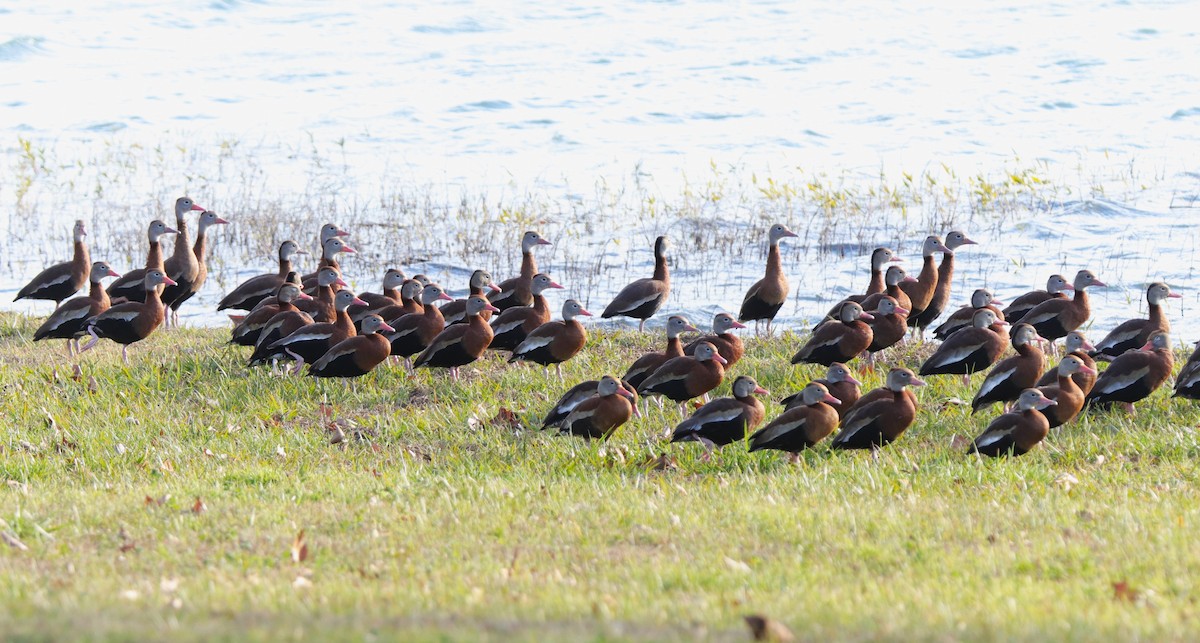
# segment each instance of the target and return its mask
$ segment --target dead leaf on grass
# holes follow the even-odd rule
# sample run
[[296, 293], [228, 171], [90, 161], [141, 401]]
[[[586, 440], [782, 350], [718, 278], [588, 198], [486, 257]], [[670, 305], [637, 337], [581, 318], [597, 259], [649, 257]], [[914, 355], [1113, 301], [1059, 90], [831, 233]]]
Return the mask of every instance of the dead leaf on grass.
[[201, 497], [197, 497], [194, 503], [191, 508], [191, 512], [195, 514], [199, 514], [203, 513], [207, 511], [207, 507]]
[[291, 549], [291, 556], [294, 563], [300, 563], [307, 560], [309, 551], [305, 539], [305, 530], [301, 529], [295, 537]]
[[780, 622], [763, 615], [754, 614], [743, 617], [751, 632], [753, 638], [757, 641], [769, 641], [779, 643], [788, 643], [794, 641], [795, 637], [787, 626]]
[[1123, 581], [1113, 582], [1112, 585], [1114, 596], [1114, 600], [1133, 603], [1136, 602], [1140, 595], [1140, 592], [1129, 584], [1127, 580], [1121, 580]]
[[663, 453], [656, 457], [649, 457], [643, 463], [643, 467], [656, 471], [661, 471], [676, 470], [678, 466], [675, 458], [665, 453]]
[[521, 428], [521, 423], [519, 418], [515, 412], [505, 407], [500, 407], [495, 415], [490, 422], [490, 425], [505, 428], [513, 429], [513, 430]]

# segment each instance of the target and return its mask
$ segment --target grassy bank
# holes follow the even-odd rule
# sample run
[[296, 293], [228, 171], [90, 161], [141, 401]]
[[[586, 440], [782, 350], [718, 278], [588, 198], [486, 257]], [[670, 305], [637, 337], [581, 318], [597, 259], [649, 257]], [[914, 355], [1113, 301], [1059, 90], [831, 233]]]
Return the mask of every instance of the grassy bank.
[[[537, 368], [510, 367], [493, 355], [457, 385], [440, 373], [385, 370], [350, 386], [246, 371], [221, 330], [162, 331], [133, 352], [129, 368], [111, 343], [83, 356], [76, 375], [61, 345], [29, 344], [34, 320], [0, 316], [0, 385], [4, 426], [0, 444], [0, 533], [0, 630], [19, 638], [347, 638], [572, 640], [746, 640], [742, 614], [767, 613], [806, 639], [1183, 639], [1194, 629], [1200, 556], [1191, 535], [1200, 525], [1195, 407], [1157, 393], [1134, 418], [1101, 412], [1061, 431], [1027, 457], [994, 462], [964, 457], [963, 447], [999, 409], [976, 416], [946, 400], [971, 397], [955, 377], [941, 377], [919, 392], [924, 408], [908, 434], [878, 457], [814, 449], [795, 467], [776, 454], [750, 454], [731, 446], [706, 463], [695, 445], [665, 445], [660, 435], [680, 419], [669, 405], [627, 425], [606, 445], [555, 437], [534, 430], [552, 399], [570, 383], [622, 368], [660, 338], [595, 332], [586, 353], [566, 366], [567, 385]], [[748, 339], [748, 356], [737, 366], [782, 398], [819, 371], [786, 365], [800, 339], [788, 335], [766, 342]], [[920, 347], [888, 360], [914, 365]], [[665, 471], [645, 464], [666, 452]], [[864, 376], [877, 386], [881, 372]]]

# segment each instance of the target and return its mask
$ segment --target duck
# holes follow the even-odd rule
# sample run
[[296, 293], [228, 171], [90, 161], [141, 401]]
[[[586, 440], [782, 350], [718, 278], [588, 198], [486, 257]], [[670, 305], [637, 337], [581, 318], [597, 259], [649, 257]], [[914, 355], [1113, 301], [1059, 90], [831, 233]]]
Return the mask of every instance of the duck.
[[318, 377], [357, 378], [369, 373], [386, 360], [390, 353], [390, 343], [381, 333], [394, 331], [380, 316], [372, 314], [363, 319], [361, 333], [347, 338], [334, 345], [309, 367], [307, 375]]
[[1129, 350], [1134, 350], [1144, 345], [1152, 333], [1158, 331], [1169, 332], [1170, 324], [1163, 311], [1163, 302], [1169, 298], [1181, 298], [1181, 294], [1175, 293], [1165, 282], [1154, 282], [1149, 285], [1146, 292], [1149, 313], [1147, 319], [1131, 319], [1121, 323], [1096, 344], [1090, 355], [1097, 360], [1107, 361]]
[[303, 277], [303, 286], [305, 291], [311, 294], [315, 291], [320, 272], [323, 268], [333, 268], [341, 274], [340, 264], [336, 257], [340, 254], [356, 254], [356, 250], [340, 237], [336, 236], [323, 241], [322, 252], [317, 271]]
[[333, 322], [319, 322], [301, 327], [284, 337], [275, 341], [266, 347], [265, 354], [259, 357], [260, 361], [289, 357], [295, 361], [293, 374], [299, 374], [305, 364], [315, 362], [331, 348], [346, 339], [357, 335], [357, 331], [346, 310], [352, 305], [364, 303], [349, 289], [342, 289], [334, 296], [335, 318]]
[[884, 295], [878, 302], [875, 308], [867, 313], [873, 318], [865, 323], [871, 328], [872, 341], [866, 349], [868, 356], [868, 363], [873, 364], [877, 353], [893, 346], [903, 340], [907, 332], [907, 322], [910, 311], [899, 304], [896, 299], [890, 296]]
[[[861, 398], [861, 382], [855, 378], [849, 366], [843, 363], [836, 362], [828, 366], [825, 377], [813, 381], [825, 387], [828, 392], [838, 400], [838, 404], [835, 405], [839, 418]], [[787, 397], [780, 401], [786, 410], [804, 405], [803, 390]]]
[[1020, 318], [1022, 322], [1032, 324], [1041, 336], [1051, 342], [1063, 337], [1069, 332], [1082, 326], [1090, 316], [1090, 305], [1086, 288], [1094, 286], [1107, 286], [1089, 270], [1080, 270], [1073, 281], [1074, 296], [1070, 299], [1050, 299], [1036, 306]]
[[1002, 311], [1004, 318], [1014, 324], [1021, 321], [1025, 314], [1041, 303], [1054, 299], [1067, 300], [1065, 292], [1074, 290], [1074, 286], [1059, 274], [1051, 274], [1047, 280], [1046, 290], [1035, 290], [1027, 292], [1017, 297]]
[[[326, 223], [320, 228], [318, 236], [318, 247], [322, 253], [318, 263], [317, 270], [302, 277], [303, 282], [307, 283], [314, 280], [319, 270], [325, 267], [332, 267], [341, 272], [340, 264], [337, 259], [337, 255], [340, 250], [336, 250], [337, 244], [326, 244], [330, 239], [347, 237], [351, 234], [333, 223]], [[307, 290], [312, 286], [306, 286]]]
[[558, 425], [560, 434], [574, 435], [590, 439], [607, 440], [618, 428], [626, 423], [637, 413], [636, 394], [624, 387], [621, 382], [611, 375], [604, 375], [597, 381], [595, 393], [576, 405]]
[[1046, 398], [1037, 388], [1028, 388], [1020, 393], [1014, 410], [1003, 414], [992, 421], [988, 426], [973, 442], [968, 450], [968, 454], [977, 454], [993, 457], [1023, 455], [1039, 444], [1046, 436], [1050, 427], [1047, 419], [1040, 410], [1055, 405], [1056, 401]]
[[1015, 401], [1023, 390], [1034, 387], [1045, 366], [1045, 355], [1036, 344], [1042, 340], [1031, 324], [1019, 323], [1013, 327], [1010, 334], [1012, 346], [1016, 354], [998, 361], [989, 371], [972, 401], [971, 405], [973, 414], [993, 403]]
[[[1089, 354], [1095, 348], [1081, 331], [1073, 331], [1065, 337], [1065, 353], [1076, 357], [1089, 369], [1077, 371], [1072, 378], [1086, 395], [1094, 386], [1098, 373], [1096, 364]], [[1038, 388], [1054, 384], [1057, 380], [1057, 369], [1049, 369], [1038, 381], [1036, 385]]]
[[764, 405], [755, 394], [770, 394], [751, 377], [743, 375], [736, 378], [732, 386], [732, 396], [714, 399], [704, 405], [675, 427], [670, 442], [697, 441], [704, 445], [707, 451], [742, 440], [763, 421], [765, 413]]
[[[335, 301], [336, 293], [339, 289], [348, 287], [337, 268], [330, 266], [326, 266], [317, 271], [316, 286], [311, 298], [296, 302], [297, 308], [311, 315], [317, 323], [324, 323], [333, 322], [336, 317]], [[306, 294], [310, 288], [302, 287]]]
[[988, 308], [995, 312], [998, 320], [1007, 321], [1001, 310], [1002, 302], [995, 298], [991, 290], [987, 288], [978, 288], [972, 294], [969, 305], [960, 308], [950, 315], [947, 320], [935, 328], [933, 332], [936, 339], [943, 341], [956, 331], [962, 328], [969, 327], [975, 311], [984, 308]]
[[[207, 279], [207, 230], [214, 225], [227, 225], [229, 221], [208, 210], [202, 210], [198, 220], [196, 241], [191, 249], [186, 247], [187, 238], [186, 219], [180, 217], [179, 233], [176, 237], [176, 253], [165, 261], [166, 272], [178, 285], [165, 288], [162, 295], [163, 302], [171, 309], [166, 322], [173, 327], [178, 324], [178, 311], [182, 304], [193, 297], [201, 288]], [[179, 248], [181, 239], [184, 247], [182, 258], [176, 262], [176, 257], [180, 256]]]
[[896, 440], [915, 420], [918, 405], [914, 394], [907, 387], [917, 387], [926, 385], [910, 369], [899, 367], [890, 369], [883, 386], [872, 390], [858, 400], [842, 417], [840, 424], [841, 429], [830, 444], [833, 449], [878, 449]]
[[641, 396], [660, 395], [680, 404], [694, 398], [706, 395], [723, 381], [725, 359], [721, 357], [714, 345], [706, 341], [697, 346], [694, 356], [683, 356], [669, 359], [642, 382], [637, 391]]
[[311, 296], [302, 292], [299, 283], [286, 280], [277, 290], [275, 297], [277, 303], [265, 305], [257, 308], [249, 314], [232, 329], [230, 343], [245, 346], [255, 346], [263, 329], [275, 315], [281, 312], [291, 312], [300, 310], [292, 303], [298, 300], [311, 299]]
[[[565, 420], [579, 405], [598, 394], [600, 380], [585, 380], [567, 390], [556, 402], [547, 413], [542, 424], [543, 430], [562, 426]], [[630, 398], [634, 403], [635, 414], [638, 396], [635, 388], [625, 381], [620, 379], [619, 383], [622, 389], [631, 394]]]
[[712, 334], [703, 336], [684, 346], [683, 351], [685, 355], [693, 355], [700, 342], [706, 341], [714, 345], [720, 354], [726, 361], [726, 369], [730, 368], [740, 360], [745, 351], [743, 341], [730, 331], [747, 327], [743, 324], [738, 322], [732, 314], [723, 312], [715, 314], [712, 325]]
[[553, 244], [535, 231], [530, 230], [523, 234], [521, 243], [522, 259], [519, 276], [505, 280], [498, 287], [497, 294], [489, 298], [492, 305], [502, 311], [515, 307], [527, 307], [533, 305], [532, 286], [532, 278], [538, 271], [533, 251], [538, 246]]
[[83, 331], [87, 321], [108, 309], [112, 304], [102, 284], [102, 279], [119, 276], [105, 260], [92, 263], [89, 275], [90, 287], [88, 296], [72, 298], [59, 305], [34, 333], [33, 342], [45, 339], [67, 339], [68, 355], [74, 355], [78, 347], [77, 335]]
[[1136, 414], [1134, 404], [1150, 395], [1170, 377], [1175, 362], [1168, 332], [1156, 331], [1139, 350], [1127, 352], [1115, 358], [1104, 372], [1100, 374], [1092, 390], [1087, 393], [1085, 405], [1107, 406], [1116, 403], [1122, 404], [1130, 414]]
[[799, 393], [795, 394], [796, 403], [751, 436], [749, 442], [749, 452], [769, 449], [789, 452], [789, 462], [798, 462], [800, 452], [812, 447], [831, 434], [838, 426], [840, 418], [835, 406], [842, 404], [823, 384], [814, 381], [806, 385]]
[[50, 300], [55, 302], [56, 309], [61, 307], [63, 301], [73, 296], [89, 281], [93, 264], [86, 241], [87, 229], [84, 220], [76, 220], [73, 227], [73, 257], [71, 261], [55, 264], [42, 271], [18, 291], [13, 301], [24, 299]]
[[947, 250], [942, 250], [942, 259], [938, 266], [937, 275], [937, 282], [930, 302], [919, 314], [910, 314], [909, 325], [913, 326], [919, 337], [923, 338], [925, 330], [939, 318], [950, 300], [952, 291], [954, 272], [955, 253], [959, 248], [969, 245], [977, 245], [976, 241], [970, 239], [964, 232], [955, 230], [947, 233], [943, 244]]
[[785, 302], [790, 289], [787, 278], [783, 271], [779, 244], [782, 239], [799, 237], [784, 224], [776, 223], [770, 229], [768, 235], [768, 253], [764, 277], [753, 284], [745, 295], [738, 316], [738, 321], [743, 322], [756, 321], [756, 328], [761, 321], [766, 320], [766, 334], [771, 334], [773, 320]]
[[992, 310], [985, 308], [975, 312], [972, 318], [972, 326], [955, 332], [937, 348], [931, 356], [924, 361], [918, 372], [923, 376], [941, 374], [962, 374], [964, 385], [968, 384], [970, 375], [977, 371], [987, 369], [994, 364], [1006, 347], [1008, 334], [1003, 329], [1009, 325], [1007, 321], [1000, 321]]
[[913, 278], [909, 276], [901, 266], [895, 265], [888, 267], [884, 274], [885, 290], [881, 293], [874, 293], [857, 302], [867, 311], [874, 310], [883, 297], [889, 296], [896, 300], [898, 305], [907, 310], [911, 310], [911, 301], [907, 293], [900, 288], [902, 284], [916, 282]]
[[481, 295], [473, 295], [468, 300], [466, 310], [468, 323], [449, 326], [435, 337], [428, 347], [414, 361], [414, 367], [430, 367], [449, 368], [454, 382], [459, 380], [458, 368], [476, 361], [486, 350], [493, 336], [492, 328], [480, 315], [485, 311], [500, 312], [498, 308], [492, 305]]
[[[424, 287], [430, 283], [423, 283], [415, 278], [406, 280], [399, 289], [400, 295], [400, 303], [386, 306], [376, 309], [373, 314], [378, 314], [392, 325], [402, 317], [411, 314], [421, 314], [425, 312], [425, 307], [421, 302], [421, 295]], [[448, 295], [444, 298], [438, 300], [453, 301]]]
[[1200, 399], [1200, 339], [1194, 343], [1195, 348], [1174, 380], [1172, 397], [1180, 397], [1190, 399]]
[[1056, 382], [1049, 385], [1041, 385], [1037, 387], [1046, 398], [1052, 400], [1056, 403], [1042, 410], [1049, 424], [1049, 428], [1055, 428], [1071, 421], [1079, 414], [1083, 407], [1086, 393], [1079, 386], [1073, 377], [1079, 374], [1090, 375], [1094, 377], [1097, 373], [1096, 369], [1088, 366], [1076, 355], [1066, 355], [1053, 372], [1056, 376]]
[[512, 307], [501, 312], [491, 323], [494, 334], [490, 349], [512, 351], [534, 330], [540, 326], [549, 322], [551, 317], [548, 302], [542, 293], [549, 289], [563, 289], [561, 285], [555, 282], [549, 275], [539, 273], [533, 276], [531, 289], [533, 302], [531, 307]]
[[937, 286], [939, 274], [934, 255], [940, 252], [944, 253], [952, 251], [942, 241], [938, 235], [928, 235], [922, 243], [922, 267], [916, 278], [912, 281], [900, 283], [899, 288], [909, 297], [909, 305], [904, 307], [910, 310], [910, 317], [921, 314], [932, 300]]
[[[466, 309], [469, 299], [477, 296], [484, 297], [490, 301], [491, 297], [486, 294], [489, 290], [494, 294], [503, 294], [503, 290], [495, 284], [490, 273], [485, 270], [479, 269], [472, 272], [468, 281], [468, 294], [466, 298], [454, 300], [442, 306], [441, 311], [447, 326], [468, 322]], [[487, 323], [491, 318], [491, 312], [486, 309], [480, 313], [480, 318]], [[497, 308], [493, 303], [493, 308]]]
[[309, 314], [297, 308], [296, 310], [281, 310], [271, 317], [259, 331], [259, 336], [254, 345], [254, 349], [248, 361], [248, 366], [254, 366], [271, 362], [274, 367], [284, 356], [269, 349], [276, 341], [289, 336], [301, 328], [311, 326], [317, 323]]
[[411, 370], [411, 357], [425, 350], [439, 333], [445, 329], [444, 319], [439, 308], [434, 304], [438, 301], [452, 301], [438, 284], [430, 284], [422, 287], [421, 294], [423, 313], [403, 315], [388, 322], [394, 328], [387, 337], [390, 343], [390, 354], [404, 358], [407, 368]]
[[[385, 271], [382, 281], [381, 292], [365, 292], [357, 294], [359, 298], [366, 302], [366, 306], [353, 306], [348, 311], [352, 320], [358, 323], [369, 314], [377, 314], [377, 311], [388, 306], [402, 304], [400, 289], [407, 278], [403, 272], [396, 268], [389, 268]], [[379, 315], [385, 319], [389, 318]]]
[[[223, 297], [216, 307], [218, 311], [230, 309], [251, 311], [263, 300], [276, 293], [289, 274], [295, 272], [293, 261], [298, 255], [306, 254], [294, 240], [285, 240], [280, 245], [277, 253], [279, 266], [278, 272], [259, 275], [244, 281]], [[297, 284], [302, 282], [297, 277]]]
[[878, 247], [871, 253], [870, 264], [870, 277], [868, 285], [864, 293], [851, 295], [844, 298], [832, 307], [822, 320], [837, 319], [842, 303], [849, 301], [861, 304], [869, 296], [885, 292], [886, 286], [884, 279], [884, 270], [888, 263], [898, 263], [902, 260], [895, 255], [891, 249], [886, 247]]
[[79, 349], [79, 353], [85, 352], [95, 346], [101, 338], [107, 338], [122, 344], [122, 361], [128, 365], [128, 345], [147, 339], [164, 321], [164, 309], [159, 294], [159, 287], [175, 283], [161, 270], [153, 269], [146, 271], [143, 281], [143, 301], [129, 301], [115, 305], [87, 320], [83, 333], [91, 336], [91, 340]]
[[160, 220], [154, 220], [149, 224], [147, 232], [149, 247], [145, 268], [137, 269], [127, 272], [109, 285], [107, 291], [111, 299], [135, 302], [144, 301], [146, 291], [144, 287], [145, 276], [149, 270], [157, 270], [165, 274], [165, 268], [160, 240], [162, 236], [169, 234], [175, 234], [179, 231], [169, 227]]
[[663, 305], [669, 297], [671, 285], [666, 255], [669, 244], [666, 236], [658, 236], [654, 245], [655, 266], [653, 276], [636, 280], [625, 286], [602, 312], [601, 317], [606, 319], [618, 316], [629, 317], [639, 320], [639, 332], [643, 332], [645, 321], [654, 315]]
[[842, 303], [835, 320], [827, 321], [817, 327], [810, 338], [791, 359], [791, 364], [814, 363], [828, 366], [835, 362], [848, 362], [868, 348], [873, 340], [872, 329], [865, 323], [872, 320], [873, 316], [865, 312], [860, 304], [852, 301], [847, 301]]
[[593, 315], [576, 300], [568, 299], [563, 304], [561, 321], [550, 321], [531, 331], [523, 341], [515, 347], [507, 361], [511, 363], [518, 361], [529, 361], [545, 366], [554, 365], [560, 381], [562, 381], [561, 364], [575, 356], [581, 351], [587, 340], [587, 332], [576, 317]]
[[683, 345], [679, 335], [685, 332], [700, 332], [682, 315], [673, 315], [668, 318], [666, 326], [667, 338], [666, 350], [659, 352], [652, 352], [644, 354], [634, 361], [621, 379], [627, 382], [635, 389], [652, 373], [670, 359], [684, 355]]

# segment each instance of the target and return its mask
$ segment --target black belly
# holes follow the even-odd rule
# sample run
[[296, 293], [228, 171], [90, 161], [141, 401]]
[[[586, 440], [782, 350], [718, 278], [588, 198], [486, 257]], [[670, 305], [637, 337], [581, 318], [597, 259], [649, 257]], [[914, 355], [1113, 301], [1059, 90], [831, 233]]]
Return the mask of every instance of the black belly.
[[774, 303], [769, 303], [758, 297], [753, 297], [743, 303], [739, 315], [739, 321], [744, 321], [773, 320], [782, 306], [784, 302]]

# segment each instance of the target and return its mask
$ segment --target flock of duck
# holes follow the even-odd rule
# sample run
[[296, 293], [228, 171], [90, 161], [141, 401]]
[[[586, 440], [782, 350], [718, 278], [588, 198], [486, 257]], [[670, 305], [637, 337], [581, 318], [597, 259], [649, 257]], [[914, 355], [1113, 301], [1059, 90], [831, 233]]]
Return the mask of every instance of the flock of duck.
[[[667, 318], [665, 350], [639, 356], [620, 378], [608, 375], [573, 386], [549, 410], [542, 427], [603, 440], [639, 412], [639, 397], [656, 396], [678, 403], [681, 412], [697, 397], [706, 402], [675, 427], [671, 441], [700, 441], [710, 455], [714, 448], [749, 439], [749, 450], [774, 449], [797, 455], [839, 430], [829, 443], [837, 449], [879, 449], [898, 439], [917, 417], [918, 403], [910, 388], [925, 385], [921, 377], [956, 373], [968, 384], [973, 373], [987, 371], [971, 404], [974, 413], [999, 402], [1005, 408], [973, 442], [970, 451], [986, 455], [1022, 455], [1042, 441], [1050, 429], [1073, 421], [1087, 405], [1124, 405], [1128, 410], [1169, 380], [1175, 364], [1162, 303], [1178, 295], [1162, 282], [1147, 287], [1148, 318], [1127, 320], [1093, 346], [1078, 329], [1091, 317], [1087, 288], [1105, 286], [1090, 270], [1080, 270], [1071, 281], [1053, 274], [1044, 289], [1023, 294], [1005, 307], [985, 288], [975, 290], [968, 306], [953, 312], [931, 332], [942, 341], [917, 370], [890, 368], [882, 386], [863, 394], [849, 363], [860, 357], [873, 369], [879, 353], [924, 332], [943, 316], [950, 299], [956, 250], [975, 243], [958, 230], [924, 240], [920, 273], [909, 277], [889, 248], [872, 252], [867, 290], [836, 304], [790, 361], [825, 366], [826, 374], [783, 400], [784, 411], [764, 426], [765, 406], [756, 396], [768, 393], [750, 376], [735, 377], [731, 397], [707, 400], [745, 353], [742, 341], [734, 332], [750, 321], [766, 325], [767, 335], [790, 290], [781, 262], [779, 242], [795, 234], [779, 223], [770, 228], [765, 275], [748, 289], [738, 315], [717, 313], [710, 333], [684, 345], [681, 334], [700, 331], [681, 315]], [[497, 285], [485, 269], [471, 273], [467, 298], [455, 301], [427, 277], [387, 269], [380, 293], [352, 293], [340, 274], [339, 255], [354, 252], [343, 229], [328, 223], [319, 232], [321, 258], [316, 272], [300, 276], [293, 263], [304, 252], [295, 241], [283, 241], [278, 250], [279, 271], [250, 278], [224, 296], [217, 310], [239, 310], [229, 343], [252, 348], [247, 364], [278, 367], [291, 361], [293, 373], [352, 379], [370, 372], [394, 355], [410, 368], [446, 368], [457, 381], [460, 369], [492, 350], [508, 351], [508, 362], [523, 361], [558, 368], [584, 349], [588, 335], [579, 318], [593, 315], [573, 298], [563, 302], [561, 320], [553, 321], [545, 292], [563, 287], [537, 269], [533, 250], [550, 243], [532, 230], [523, 234], [520, 274]], [[178, 309], [206, 282], [206, 233], [228, 221], [182, 197], [175, 202], [175, 228], [157, 219], [147, 226], [148, 252], [145, 267], [120, 275], [105, 261], [90, 261], [84, 221], [74, 224], [74, 259], [47, 268], [18, 292], [16, 299], [54, 300], [58, 307], [35, 332], [34, 340], [65, 339], [72, 356], [90, 349], [103, 337], [119, 343], [127, 364], [128, 346], [149, 337], [160, 325], [177, 323]], [[639, 332], [669, 299], [668, 240], [661, 236], [654, 242], [654, 274], [626, 285], [600, 316], [639, 319]], [[1200, 399], [1200, 344], [1174, 381], [1174, 396]], [[1043, 344], [1065, 341], [1060, 361], [1049, 370]], [[174, 234], [174, 252], [164, 259], [161, 239]], [[199, 211], [194, 244], [190, 239], [188, 218]], [[89, 295], [69, 299], [88, 282]], [[1112, 362], [1099, 373], [1095, 360]], [[106, 289], [102, 280], [117, 277]]]

